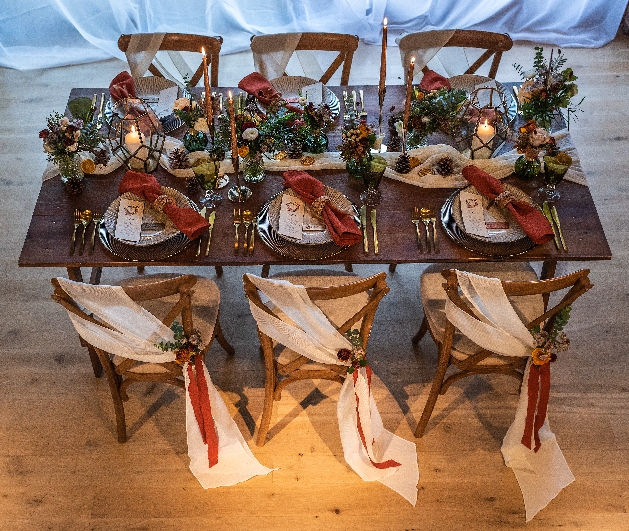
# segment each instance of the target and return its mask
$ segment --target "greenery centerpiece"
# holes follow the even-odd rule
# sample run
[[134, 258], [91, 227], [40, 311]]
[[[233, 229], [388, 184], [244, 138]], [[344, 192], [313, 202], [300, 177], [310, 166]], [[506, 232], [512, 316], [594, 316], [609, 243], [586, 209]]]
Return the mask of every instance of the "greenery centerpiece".
[[552, 49], [548, 62], [544, 56], [542, 47], [535, 47], [536, 51], [532, 70], [525, 70], [520, 64], [513, 65], [524, 81], [519, 90], [518, 97], [523, 116], [528, 119], [533, 119], [541, 126], [550, 131], [554, 120], [561, 117], [561, 109], [566, 109], [566, 120], [569, 127], [571, 117], [577, 118], [576, 113], [583, 110], [579, 108], [585, 98], [573, 105], [572, 98], [578, 94], [577, 78], [571, 68], [564, 68], [567, 60], [560, 49], [554, 58]]
[[173, 114], [179, 118], [187, 125], [189, 129], [184, 135], [183, 140], [184, 146], [188, 152], [201, 151], [208, 145], [207, 133], [209, 133], [209, 129], [203, 108], [191, 97], [184, 97], [176, 99], [173, 105]]
[[342, 143], [339, 147], [341, 157], [346, 163], [346, 167], [349, 175], [360, 179], [365, 173], [370, 171], [373, 158], [371, 151], [377, 140], [377, 136], [375, 132], [366, 122], [350, 118], [343, 127], [342, 132]]

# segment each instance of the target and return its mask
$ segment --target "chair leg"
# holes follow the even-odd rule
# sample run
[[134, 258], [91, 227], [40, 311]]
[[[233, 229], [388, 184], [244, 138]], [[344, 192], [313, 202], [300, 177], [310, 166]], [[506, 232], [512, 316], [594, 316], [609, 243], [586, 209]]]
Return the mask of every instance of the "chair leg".
[[265, 395], [262, 418], [261, 419], [256, 442], [257, 446], [264, 446], [269, 429], [272, 414], [275, 390], [277, 381], [275, 362], [273, 358], [273, 346], [271, 340], [267, 337], [259, 333], [260, 345], [264, 354], [265, 374]]
[[86, 348], [87, 347], [94, 375], [96, 378], [100, 378], [103, 374], [103, 368], [101, 363], [96, 352], [92, 346], [88, 344], [81, 338], [81, 343], [85, 343]]
[[110, 389], [113, 402], [116, 419], [117, 431], [117, 438], [119, 443], [124, 443], [127, 441], [125, 413], [122, 399], [120, 393], [120, 377], [115, 372], [108, 355], [101, 351], [97, 351], [100, 362], [104, 369]]
[[344, 267], [346, 272], [353, 272], [353, 267], [352, 263], [345, 263]]
[[228, 355], [235, 355], [235, 350], [231, 344], [227, 340], [224, 335], [218, 319], [215, 325], [215, 336], [218, 342]]
[[142, 274], [143, 274], [145, 270], [145, 266], [137, 266], [137, 273], [141, 275]]
[[415, 345], [421, 340], [427, 331], [428, 329], [428, 324], [426, 316], [424, 315], [422, 322], [418, 331], [413, 337], [411, 342]]
[[443, 357], [440, 352], [440, 359], [435, 376], [433, 381], [428, 399], [425, 405], [419, 422], [416, 428], [415, 435], [416, 438], [422, 438], [435, 406], [436, 402], [441, 390], [442, 385], [448, 366], [448, 357], [444, 356]]

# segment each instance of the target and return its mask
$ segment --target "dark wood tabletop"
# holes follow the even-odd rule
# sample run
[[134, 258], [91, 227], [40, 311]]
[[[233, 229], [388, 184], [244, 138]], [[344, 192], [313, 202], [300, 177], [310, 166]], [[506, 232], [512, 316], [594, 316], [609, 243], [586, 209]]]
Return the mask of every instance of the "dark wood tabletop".
[[[196, 243], [173, 257], [157, 262], [130, 262], [113, 255], [98, 242], [93, 254], [69, 255], [69, 246], [73, 228], [73, 213], [75, 209], [87, 209], [103, 213], [118, 194], [118, 185], [125, 172], [123, 167], [109, 174], [102, 176], [87, 175], [84, 180], [84, 192], [79, 196], [68, 195], [59, 177], [43, 182], [19, 260], [19, 265], [25, 267], [66, 267], [71, 277], [77, 278], [81, 267], [95, 268], [140, 265], [186, 266], [197, 265], [217, 266], [275, 264], [292, 264], [307, 265], [312, 263], [288, 259], [271, 250], [257, 238], [253, 256], [233, 253], [234, 230], [232, 213], [235, 204], [227, 199], [227, 187], [222, 190], [223, 199], [217, 205], [210, 255], [196, 257]], [[455, 190], [446, 188], [421, 188], [385, 178], [380, 186], [382, 201], [378, 208], [379, 255], [374, 254], [370, 231], [370, 253], [364, 253], [362, 244], [357, 244], [328, 259], [317, 260], [315, 264], [351, 263], [355, 264], [376, 263], [386, 264], [432, 262], [464, 262], [485, 261], [493, 259], [467, 250], [451, 240], [439, 225], [440, 254], [420, 253], [417, 248], [415, 227], [410, 220], [413, 206], [427, 206], [439, 214], [442, 204]], [[569, 251], [561, 252], [556, 249], [553, 241], [540, 245], [521, 255], [502, 259], [506, 261], [544, 262], [546, 273], [552, 276], [557, 261], [583, 261], [611, 259], [611, 252], [590, 191], [586, 186], [564, 181], [559, 186], [561, 198], [556, 205]], [[343, 170], [311, 172], [324, 183], [341, 191], [355, 204], [360, 204], [359, 195], [364, 189], [361, 181], [351, 177]], [[268, 172], [262, 183], [250, 185], [253, 195], [241, 207], [257, 209], [283, 188], [281, 173]], [[330, 87], [340, 98], [343, 90], [364, 89], [370, 123], [377, 123], [377, 86], [358, 87]], [[186, 193], [184, 180], [175, 177], [160, 167], [153, 174], [160, 183]], [[384, 123], [392, 105], [403, 106], [404, 86], [387, 87]], [[336, 150], [340, 140], [340, 124], [330, 134], [329, 150]], [[99, 89], [73, 89], [70, 98], [104, 92]], [[530, 193], [534, 191], [531, 185], [509, 177], [505, 180]]]

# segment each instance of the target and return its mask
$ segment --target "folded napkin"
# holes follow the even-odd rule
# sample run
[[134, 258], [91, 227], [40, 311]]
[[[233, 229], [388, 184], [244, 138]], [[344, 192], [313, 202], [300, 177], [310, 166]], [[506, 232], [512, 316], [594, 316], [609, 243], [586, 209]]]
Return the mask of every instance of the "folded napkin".
[[173, 203], [169, 197], [162, 194], [161, 186], [155, 178], [151, 175], [130, 170], [126, 172], [119, 186], [118, 193], [122, 194], [126, 192], [130, 192], [145, 199], [151, 203], [156, 203], [161, 206], [162, 211], [169, 217], [177, 228], [192, 240], [201, 235], [209, 226], [207, 220], [197, 212], [189, 207], [182, 208]]
[[449, 79], [437, 73], [432, 70], [428, 70], [424, 75], [418, 87], [420, 90], [425, 92], [433, 90], [438, 90], [442, 88], [452, 89]]
[[109, 91], [114, 101], [119, 101], [128, 98], [137, 98], [134, 81], [131, 75], [127, 71], [123, 71], [116, 76], [109, 85]]
[[[281, 98], [282, 94], [276, 91], [276, 90], [266, 78], [256, 71], [244, 77], [238, 84], [238, 87], [259, 100], [262, 104], [267, 105]], [[303, 113], [303, 110], [299, 107], [293, 105], [287, 104], [286, 107], [293, 112]]]
[[[337, 208], [328, 201], [324, 202], [323, 208], [321, 214], [328, 230], [334, 242], [340, 246], [346, 246], [358, 243], [362, 240], [362, 235], [360, 229], [356, 224], [352, 215]], [[283, 173], [284, 179], [284, 186], [288, 188], [292, 188], [302, 200], [311, 205], [316, 200], [325, 195], [324, 186], [319, 180], [302, 171], [291, 170]]]
[[[509, 197], [506, 194], [499, 198], [498, 203], [502, 202], [511, 213], [526, 234], [537, 244], [543, 244], [552, 239], [554, 235], [551, 227], [548, 221], [540, 210], [533, 203], [526, 203]], [[500, 196], [505, 191], [503, 185], [499, 180], [475, 166], [470, 165], [463, 168], [462, 173], [463, 177], [479, 191], [484, 196], [492, 200]]]

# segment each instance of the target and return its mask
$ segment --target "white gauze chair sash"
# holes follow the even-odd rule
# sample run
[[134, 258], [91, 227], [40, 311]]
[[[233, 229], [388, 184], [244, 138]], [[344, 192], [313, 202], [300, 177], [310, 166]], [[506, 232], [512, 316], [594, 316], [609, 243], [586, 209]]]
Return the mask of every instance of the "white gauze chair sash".
[[[267, 79], [274, 79], [283, 76], [291, 57], [295, 51], [301, 37], [301, 33], [290, 33], [281, 35], [274, 35], [273, 39], [265, 38], [254, 43], [255, 48], [253, 51], [254, 65], [256, 70]], [[264, 42], [264, 46], [260, 44]]]
[[165, 64], [156, 57], [157, 53], [160, 49], [165, 33], [149, 33], [145, 34], [131, 34], [130, 41], [126, 53], [127, 60], [129, 64], [132, 76], [135, 79], [143, 77], [152, 63], [165, 78], [175, 83], [185, 89], [184, 78], [192, 78], [193, 70], [180, 52], [172, 50], [166, 52], [175, 70], [179, 73], [180, 79], [176, 77], [173, 70], [168, 68]]
[[[415, 506], [417, 495], [416, 485], [419, 478], [415, 445], [385, 430], [381, 418], [371, 392], [365, 368], [361, 368], [354, 377], [346, 377], [340, 392], [337, 411], [340, 434], [346, 461], [364, 481], [378, 481], [390, 487]], [[296, 326], [270, 315], [250, 301], [250, 308], [260, 330], [275, 341], [316, 362], [329, 364], [344, 365], [337, 357], [338, 350], [342, 348], [351, 349], [351, 344], [329, 321], [323, 312], [310, 299], [304, 286], [295, 285], [283, 280], [266, 279], [248, 274], [246, 275], [271, 303], [285, 314]], [[392, 460], [400, 465], [387, 468], [378, 468], [374, 463]], [[364, 446], [357, 428], [357, 408], [365, 440]]]
[[[175, 360], [173, 352], [164, 352], [154, 345], [162, 341], [174, 340], [172, 330], [130, 298], [120, 286], [94, 285], [79, 283], [58, 277], [59, 285], [81, 306], [118, 330], [113, 330], [95, 324], [67, 311], [79, 335], [92, 345], [112, 354], [149, 363], [162, 363]], [[236, 484], [257, 475], [263, 475], [273, 470], [261, 465], [254, 457], [232, 418], [221, 396], [213, 385], [205, 364], [201, 364], [204, 372], [213, 419], [218, 438], [218, 463], [210, 468], [208, 461], [208, 446], [203, 440], [193, 409], [189, 391], [190, 382], [187, 374], [188, 364], [182, 366], [186, 387], [186, 425], [191, 471], [205, 489]], [[211, 341], [211, 335], [204, 337], [201, 329], [203, 342]], [[213, 326], [209, 333], [213, 335]]]
[[[429, 62], [450, 39], [456, 30], [440, 30], [413, 34], [412, 37], [407, 37], [407, 40], [405, 49], [400, 48], [401, 61], [405, 72], [406, 72], [413, 56], [415, 57], [414, 78], [422, 72], [422, 68], [428, 64]], [[395, 39], [398, 46], [400, 41], [406, 35], [402, 35]], [[411, 38], [411, 43], [407, 41]]]
[[[510, 356], [530, 357], [531, 353], [535, 346], [532, 336], [517, 315], [505, 293], [500, 279], [489, 278], [457, 270], [458, 281], [463, 293], [484, 321], [479, 321], [457, 307], [454, 303], [447, 299], [445, 310], [448, 320], [466, 336], [480, 346], [495, 353]], [[531, 451], [521, 443], [524, 430], [528, 405], [528, 384], [530, 365], [530, 359], [526, 368], [514, 421], [505, 436], [501, 449], [506, 465], [513, 469], [523, 495], [526, 513], [526, 521], [530, 520], [554, 498], [566, 486], [574, 481], [574, 477], [549, 426], [547, 417], [539, 433], [542, 444], [538, 452]]]

